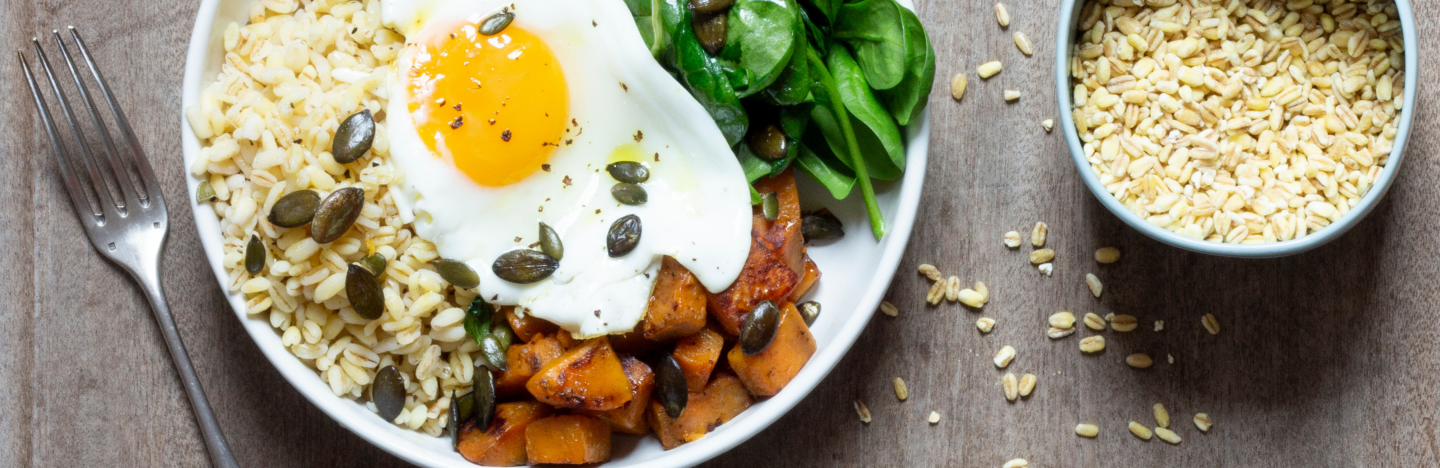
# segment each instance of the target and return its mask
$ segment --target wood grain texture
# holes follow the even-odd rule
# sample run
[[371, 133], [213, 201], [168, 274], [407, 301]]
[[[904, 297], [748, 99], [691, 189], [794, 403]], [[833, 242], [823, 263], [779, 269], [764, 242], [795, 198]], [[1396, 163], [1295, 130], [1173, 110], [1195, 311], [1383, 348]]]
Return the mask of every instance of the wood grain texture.
[[[1436, 232], [1440, 232], [1440, 169], [1430, 151], [1440, 143], [1440, 119], [1426, 106], [1440, 91], [1435, 74], [1422, 71], [1405, 169], [1385, 201], [1355, 230], [1314, 252], [1283, 259], [1244, 262], [1185, 253], [1145, 238], [1105, 211], [1079, 181], [1059, 134], [1046, 134], [1038, 121], [1058, 117], [1051, 80], [1056, 1], [1025, 0], [1008, 3], [1013, 24], [1000, 30], [988, 2], [918, 0], [919, 11], [937, 51], [937, 86], [931, 102], [934, 130], [921, 218], [888, 298], [903, 311], [896, 319], [880, 315], [817, 390], [771, 428], [713, 462], [715, 466], [997, 466], [1014, 457], [1028, 458], [1033, 466], [1440, 466], [1435, 388], [1440, 381]], [[56, 176], [55, 163], [13, 56], [0, 65], [0, 207], [0, 244], [8, 248], [0, 273], [0, 355], [0, 466], [202, 466], [206, 462], [198, 432], [143, 299], [122, 272], [98, 258], [85, 242]], [[16, 0], [0, 4], [0, 40], [11, 50], [30, 47], [29, 38], [71, 24], [81, 26], [150, 155], [173, 208], [163, 276], [176, 319], [226, 434], [244, 466], [403, 466], [327, 418], [282, 379], [245, 335], [206, 266], [185, 198], [180, 147], [180, 81], [195, 3], [130, 0]], [[1108, 350], [1092, 357], [1078, 353], [1078, 335], [1055, 342], [1044, 337], [1044, 318], [1058, 310], [1128, 313], [1142, 319], [1139, 331], [1107, 334]], [[992, 300], [981, 315], [956, 305], [924, 306], [928, 281], [914, 273], [921, 262], [990, 287]], [[1019, 252], [1003, 248], [1001, 233], [1027, 229], [1040, 219], [1050, 224], [1050, 247], [1057, 251], [1054, 277], [1039, 276]], [[990, 355], [1007, 343], [1020, 351], [1009, 371], [1040, 376], [1036, 394], [1012, 404], [1004, 401]], [[1140, 442], [1124, 430], [1127, 420], [1153, 425], [1150, 406], [1165, 403], [1184, 443]], [[1440, 4], [1417, 3], [1420, 38], [1436, 31]], [[964, 102], [951, 101], [944, 87], [959, 70], [971, 76]], [[1141, 350], [1157, 357], [1155, 367], [1140, 372], [1123, 366], [1124, 355]], [[1119, 246], [1125, 258], [1115, 265], [1095, 265], [1092, 251], [1101, 246]], [[974, 77], [975, 66], [996, 58], [1005, 62], [1005, 71], [987, 81]], [[1418, 43], [1423, 70], [1436, 71], [1437, 42]], [[1024, 31], [1037, 46], [1033, 58], [1020, 55], [1009, 34]], [[1091, 297], [1082, 280], [1091, 271], [1107, 284], [1102, 300]], [[1099, 424], [1102, 434], [1092, 441], [1072, 434], [1078, 422]], [[1203, 435], [1189, 422], [1195, 412], [1209, 412], [1216, 424]], [[864, 426], [850, 406], [856, 398], [868, 403], [875, 421]], [[1218, 316], [1223, 332], [1211, 337], [1198, 322], [1205, 312]], [[897, 402], [890, 383], [897, 375], [909, 382], [910, 400]], [[994, 333], [982, 337], [973, 325], [982, 314], [999, 320]], [[1006, 105], [999, 96], [1004, 88], [1024, 91], [1021, 101]], [[943, 415], [938, 426], [924, 421], [932, 410]], [[1165, 320], [1165, 331], [1151, 332], [1153, 320]]]

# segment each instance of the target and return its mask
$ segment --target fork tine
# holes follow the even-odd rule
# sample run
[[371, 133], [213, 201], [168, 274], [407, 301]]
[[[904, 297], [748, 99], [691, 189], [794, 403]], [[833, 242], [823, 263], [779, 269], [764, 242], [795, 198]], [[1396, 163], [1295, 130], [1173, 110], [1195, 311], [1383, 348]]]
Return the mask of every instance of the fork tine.
[[100, 91], [112, 113], [126, 145], [130, 146], [130, 152], [133, 157], [130, 161], [134, 166], [145, 186], [145, 191], [141, 199], [143, 204], [148, 206], [152, 197], [163, 202], [161, 191], [147, 156], [119, 104], [95, 62], [83, 40], [74, 26], [68, 26], [69, 31], [94, 78]]
[[124, 198], [125, 201], [140, 201], [136, 194], [141, 182], [132, 176], [131, 172], [127, 166], [121, 163], [117, 150], [108, 128], [101, 117], [85, 83], [79, 74], [71, 54], [57, 30], [52, 30], [53, 36], [68, 69], [76, 84], [77, 89], [94, 124], [97, 131], [100, 135], [104, 145], [106, 159]]
[[42, 68], [45, 72], [63, 112], [75, 136], [82, 155], [80, 166], [84, 167], [89, 175], [90, 185], [98, 195], [101, 202], [100, 208], [104, 211], [114, 208], [123, 213], [125, 206], [123, 201], [115, 198], [110, 179], [102, 176], [94, 157], [85, 141], [84, 133], [80, 127], [68, 102], [66, 95], [60, 85], [37, 38], [33, 38], [32, 41]]
[[76, 171], [71, 167], [70, 156], [60, 141], [57, 129], [50, 112], [40, 92], [39, 87], [24, 56], [23, 51], [16, 51], [21, 64], [35, 104], [43, 122], [57, 160], [61, 175], [72, 202], [77, 212], [82, 214], [88, 210], [92, 221], [102, 218], [103, 214], [89, 192], [83, 188], [81, 184], [76, 178]]

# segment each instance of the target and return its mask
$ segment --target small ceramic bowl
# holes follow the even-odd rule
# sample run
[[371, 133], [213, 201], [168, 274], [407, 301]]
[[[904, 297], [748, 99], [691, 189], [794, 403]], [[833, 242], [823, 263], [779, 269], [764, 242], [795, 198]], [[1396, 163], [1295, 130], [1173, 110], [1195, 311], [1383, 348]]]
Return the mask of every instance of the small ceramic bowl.
[[1264, 258], [1287, 256], [1307, 251], [1335, 239], [1353, 227], [1373, 209], [1389, 189], [1401, 165], [1415, 107], [1419, 44], [1416, 38], [1416, 26], [1410, 0], [1395, 0], [1405, 45], [1404, 58], [1405, 62], [1403, 108], [1398, 118], [1398, 126], [1390, 157], [1370, 189], [1357, 205], [1338, 221], [1299, 239], [1265, 244], [1237, 244], [1210, 242], [1186, 237], [1150, 223], [1129, 209], [1106, 190], [1086, 159], [1071, 113], [1073, 84], [1068, 69], [1071, 47], [1078, 36], [1077, 27], [1085, 0], [1067, 0], [1062, 2], [1056, 38], [1055, 83], [1063, 130], [1074, 162], [1086, 185], [1105, 207], [1133, 228], [1150, 237], [1170, 245], [1195, 252], [1230, 257]]

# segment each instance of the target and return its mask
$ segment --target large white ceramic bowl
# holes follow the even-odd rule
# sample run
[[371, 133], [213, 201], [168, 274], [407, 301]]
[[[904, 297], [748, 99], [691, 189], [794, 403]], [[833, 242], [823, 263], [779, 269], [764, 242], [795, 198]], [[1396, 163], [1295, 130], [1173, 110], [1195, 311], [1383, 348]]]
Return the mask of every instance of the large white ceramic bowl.
[[[848, 235], [836, 243], [811, 248], [808, 253], [822, 269], [822, 277], [811, 297], [823, 304], [823, 312], [811, 329], [819, 347], [807, 365], [781, 393], [758, 403], [702, 439], [665, 452], [654, 437], [615, 436], [614, 457], [605, 467], [662, 467], [696, 465], [734, 447], [761, 431], [798, 403], [830, 372], [866, 325], [889, 284], [910, 236], [925, 174], [930, 124], [928, 110], [919, 123], [908, 128], [907, 170], [901, 181], [877, 184], [877, 198], [890, 232], [877, 242], [871, 234], [865, 212], [858, 195], [837, 202], [818, 184], [801, 176], [800, 193], [805, 209], [827, 207], [843, 221]], [[246, 314], [242, 295], [235, 293], [228, 296], [234, 312], [266, 357], [294, 387], [335, 421], [373, 444], [409, 462], [422, 466], [467, 468], [474, 466], [452, 450], [449, 439], [432, 437], [392, 425], [353, 400], [336, 397], [316, 373], [288, 351], [265, 317], [251, 318]], [[217, 77], [223, 57], [222, 33], [231, 21], [244, 23], [251, 0], [202, 0], [188, 51], [183, 88], [183, 106], [196, 104], [199, 90]], [[217, 217], [210, 204], [198, 204], [189, 196], [200, 237], [219, 284], [224, 288], [226, 273], [222, 266], [222, 240]], [[182, 127], [184, 157], [187, 169], [201, 148], [182, 114], [176, 116]], [[194, 193], [199, 179], [188, 177], [189, 193]]]

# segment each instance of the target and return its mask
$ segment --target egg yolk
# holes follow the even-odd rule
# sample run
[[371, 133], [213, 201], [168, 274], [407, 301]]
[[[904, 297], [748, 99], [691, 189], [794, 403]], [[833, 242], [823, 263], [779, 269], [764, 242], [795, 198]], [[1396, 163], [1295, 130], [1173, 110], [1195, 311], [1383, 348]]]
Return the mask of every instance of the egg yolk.
[[535, 35], [513, 24], [492, 37], [479, 33], [477, 24], [467, 22], [421, 47], [415, 54], [408, 73], [409, 109], [418, 133], [431, 150], [482, 186], [502, 186], [521, 180], [539, 170], [560, 143], [568, 117], [568, 91], [559, 63], [547, 45]]

